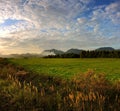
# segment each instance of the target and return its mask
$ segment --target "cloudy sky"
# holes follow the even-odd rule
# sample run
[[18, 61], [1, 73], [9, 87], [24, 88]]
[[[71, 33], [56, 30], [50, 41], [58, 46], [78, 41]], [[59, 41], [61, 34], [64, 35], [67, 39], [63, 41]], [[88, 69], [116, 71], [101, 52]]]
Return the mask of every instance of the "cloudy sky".
[[103, 46], [110, 46], [116, 48], [120, 48], [120, 0], [0, 0], [0, 54], [21, 53], [39, 53], [43, 50], [46, 49], [56, 48], [54, 49], [66, 50], [71, 48], [88, 49], [94, 49]]

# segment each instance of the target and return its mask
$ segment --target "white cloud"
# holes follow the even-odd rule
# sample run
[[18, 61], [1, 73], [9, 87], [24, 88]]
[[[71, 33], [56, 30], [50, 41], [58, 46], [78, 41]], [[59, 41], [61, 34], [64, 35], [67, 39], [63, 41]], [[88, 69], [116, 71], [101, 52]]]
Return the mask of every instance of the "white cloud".
[[77, 19], [78, 23], [83, 24], [86, 22], [86, 18], [79, 18]]
[[[16, 25], [9, 27], [5, 27], [5, 30], [12, 30], [12, 32], [18, 30], [30, 29], [31, 28], [31, 24], [34, 28], [38, 29], [53, 28], [51, 27], [58, 29], [65, 28], [65, 26], [68, 26], [70, 18], [73, 18], [78, 15], [77, 14], [82, 12], [84, 11], [86, 2], [81, 0], [79, 3], [77, 0], [74, 1], [72, 0], [65, 1], [67, 0], [60, 1], [62, 0], [26, 0], [23, 4], [22, 0], [15, 0], [17, 1], [11, 0], [2, 0], [2, 1], [0, 5], [0, 18], [1, 22], [5, 21], [5, 20], [10, 18], [11, 19], [21, 20], [25, 21], [18, 24], [14, 24]], [[85, 0], [87, 1], [89, 0]]]
[[119, 14], [120, 10], [120, 2], [119, 1], [117, 2], [111, 3], [110, 5], [106, 5], [105, 7], [105, 5], [95, 8], [94, 9], [92, 17], [92, 20], [97, 21], [95, 20], [100, 21], [109, 20], [113, 22], [115, 24], [120, 24], [120, 18]]
[[[72, 44], [74, 48], [75, 47], [86, 47], [86, 48], [94, 45], [107, 44], [111, 44], [116, 42], [120, 39], [119, 38], [114, 36], [119, 34], [119, 27], [115, 29], [116, 24], [120, 24], [120, 7], [119, 9], [120, 2], [116, 2], [112, 3], [109, 5], [105, 5], [94, 7], [90, 7], [89, 3], [90, 3], [94, 0], [0, 0], [0, 48], [5, 49], [3, 50], [14, 52], [18, 51], [22, 52], [29, 51], [34, 49], [41, 50], [39, 47], [44, 48], [50, 48], [48, 47], [57, 48], [61, 48], [63, 49], [71, 47]], [[10, 26], [4, 25], [7, 22], [5, 21], [10, 19], [14, 21], [14, 20], [18, 20], [18, 22], [11, 25]], [[111, 39], [107, 37], [105, 32], [106, 32], [109, 31], [112, 39]], [[110, 26], [112, 26], [111, 30]], [[113, 28], [113, 32], [111, 31]], [[29, 47], [28, 49], [27, 51], [27, 47]], [[107, 42], [112, 42], [110, 43]]]

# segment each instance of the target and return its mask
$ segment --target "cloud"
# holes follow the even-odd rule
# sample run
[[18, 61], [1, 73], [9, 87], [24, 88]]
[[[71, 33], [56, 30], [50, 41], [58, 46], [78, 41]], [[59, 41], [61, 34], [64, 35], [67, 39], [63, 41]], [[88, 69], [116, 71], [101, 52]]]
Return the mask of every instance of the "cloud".
[[114, 23], [120, 24], [120, 14], [119, 16], [120, 8], [120, 2], [115, 2], [117, 3], [113, 3], [106, 7], [105, 9], [106, 13], [108, 16], [112, 21]]
[[86, 22], [86, 18], [77, 18], [78, 23], [83, 24]]
[[[80, 0], [78, 3], [78, 0], [67, 0], [69, 1], [63, 0], [27, 0], [23, 2], [21, 1], [23, 0], [15, 0], [17, 1], [11, 0], [7, 0], [3, 1], [3, 0], [2, 1], [0, 4], [1, 8], [0, 9], [0, 19], [2, 22], [9, 18], [13, 19], [26, 21], [28, 24], [33, 24], [35, 28], [41, 28], [39, 29], [50, 27], [54, 27], [60, 29], [58, 28], [63, 28], [65, 24], [68, 24], [70, 19], [76, 17], [78, 14], [79, 13], [83, 12], [86, 7], [85, 7], [86, 2], [82, 0]], [[23, 25], [22, 23], [21, 25]], [[4, 7], [5, 6], [7, 7]]]
[[[0, 48], [6, 52], [8, 53], [21, 52], [21, 53], [27, 51], [38, 52], [42, 50], [43, 49], [51, 48], [66, 49], [70, 47], [87, 48], [89, 48], [102, 45], [112, 45], [116, 43], [117, 44], [119, 40], [118, 34], [119, 36], [120, 32], [119, 34], [120, 25], [120, 2], [116, 1], [117, 2], [112, 2], [109, 4], [101, 5], [97, 6], [93, 4], [94, 0], [1, 0], [0, 5]], [[6, 21], [10, 21], [11, 25], [7, 25]], [[16, 21], [18, 22], [13, 22]]]
[[98, 8], [93, 11], [92, 20], [96, 20], [100, 21], [101, 18], [101, 22], [103, 20], [109, 20], [115, 24], [120, 24], [120, 14], [119, 16], [120, 8], [120, 2], [118, 1], [116, 2], [114, 2], [108, 5], [103, 5], [105, 6], [96, 7]]

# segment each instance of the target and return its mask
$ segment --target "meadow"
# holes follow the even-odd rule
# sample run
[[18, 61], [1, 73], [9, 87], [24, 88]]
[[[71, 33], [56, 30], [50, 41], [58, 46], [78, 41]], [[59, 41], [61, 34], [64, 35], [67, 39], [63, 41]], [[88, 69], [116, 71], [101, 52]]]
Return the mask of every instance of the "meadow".
[[120, 59], [106, 58], [88, 59], [65, 59], [57, 58], [59, 59], [53, 58], [55, 59], [43, 58], [31, 58], [25, 59], [22, 58], [18, 59], [11, 59], [10, 61], [15, 64], [19, 65], [30, 71], [41, 74], [47, 74], [52, 76], [56, 76], [66, 78], [70, 78], [74, 76], [75, 75], [86, 72], [89, 70], [92, 70], [96, 72], [97, 73], [104, 73], [109, 80], [116, 80], [120, 79]]
[[[0, 58], [0, 110], [3, 111], [120, 111], [120, 92], [119, 67], [119, 59], [41, 59], [37, 58], [25, 59], [6, 59]], [[116, 67], [118, 75], [114, 75], [114, 69]], [[92, 68], [97, 71], [89, 70], [87, 72], [87, 68]], [[109, 80], [113, 79], [117, 81], [112, 82]], [[54, 71], [49, 69], [54, 68]], [[111, 69], [112, 73], [108, 71]], [[107, 75], [104, 74], [105, 70]], [[108, 78], [105, 77], [110, 77]]]

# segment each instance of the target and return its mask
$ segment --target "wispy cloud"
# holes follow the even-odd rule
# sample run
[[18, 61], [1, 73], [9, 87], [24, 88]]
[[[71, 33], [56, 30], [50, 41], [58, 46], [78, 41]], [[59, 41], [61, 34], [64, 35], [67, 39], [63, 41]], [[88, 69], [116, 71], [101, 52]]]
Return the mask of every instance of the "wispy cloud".
[[65, 49], [73, 47], [80, 48], [84, 48], [89, 49], [94, 47], [103, 46], [109, 46], [120, 47], [119, 45], [115, 45], [115, 44], [119, 44], [120, 39], [119, 34], [120, 36], [120, 3], [118, 0], [114, 0], [114, 2], [110, 2], [109, 4], [105, 4], [99, 5], [93, 0], [1, 0], [0, 5], [0, 46], [1, 50], [4, 50], [4, 53], [13, 53], [32, 52], [39, 52], [44, 49], [51, 48]]

